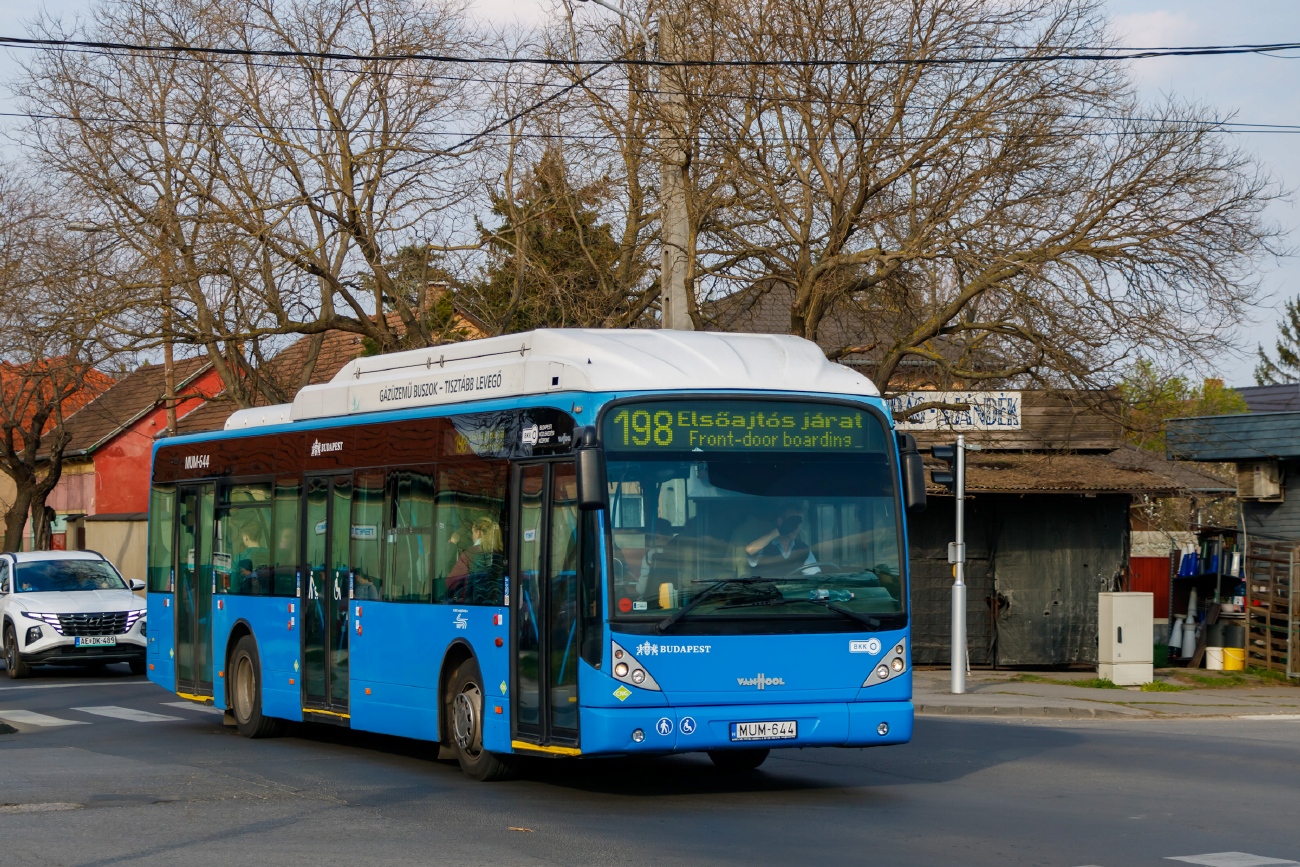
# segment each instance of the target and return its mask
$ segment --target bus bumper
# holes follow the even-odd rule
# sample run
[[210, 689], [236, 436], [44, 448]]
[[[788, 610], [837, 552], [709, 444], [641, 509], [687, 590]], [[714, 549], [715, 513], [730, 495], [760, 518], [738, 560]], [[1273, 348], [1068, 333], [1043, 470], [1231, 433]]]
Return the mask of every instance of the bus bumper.
[[[687, 706], [668, 708], [582, 708], [581, 746], [583, 756], [672, 753], [734, 748], [834, 747], [862, 747], [904, 743], [910, 741], [915, 710], [911, 701], [887, 702], [775, 704], [771, 705]], [[755, 740], [732, 740], [733, 723], [795, 721], [798, 733], [794, 738]]]

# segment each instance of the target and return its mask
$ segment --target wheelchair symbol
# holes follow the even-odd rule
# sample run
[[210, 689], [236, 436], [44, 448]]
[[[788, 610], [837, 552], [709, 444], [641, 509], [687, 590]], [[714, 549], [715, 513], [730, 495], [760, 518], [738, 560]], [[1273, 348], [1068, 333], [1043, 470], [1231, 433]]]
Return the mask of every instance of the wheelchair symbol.
[[690, 735], [695, 731], [696, 723], [692, 717], [686, 717], [681, 719], [680, 724], [680, 730], [683, 735]]
[[674, 727], [674, 723], [670, 718], [664, 717], [665, 718], [660, 718], [656, 724], [656, 731], [662, 736], [666, 736], [671, 734]]

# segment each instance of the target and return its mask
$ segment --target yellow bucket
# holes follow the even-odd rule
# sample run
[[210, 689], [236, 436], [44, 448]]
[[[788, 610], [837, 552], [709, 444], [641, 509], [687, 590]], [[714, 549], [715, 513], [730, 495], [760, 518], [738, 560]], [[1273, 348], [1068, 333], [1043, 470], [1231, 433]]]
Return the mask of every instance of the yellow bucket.
[[1245, 669], [1245, 648], [1223, 648], [1223, 670], [1228, 671], [1240, 671]]

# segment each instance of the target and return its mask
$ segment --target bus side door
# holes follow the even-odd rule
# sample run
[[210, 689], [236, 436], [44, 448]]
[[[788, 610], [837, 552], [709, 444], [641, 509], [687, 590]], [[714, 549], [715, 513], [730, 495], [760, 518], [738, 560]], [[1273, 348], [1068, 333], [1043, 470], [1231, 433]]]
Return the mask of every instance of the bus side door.
[[518, 463], [513, 484], [515, 517], [512, 523], [512, 596], [514, 705], [513, 709], [514, 739], [526, 744], [574, 748], [579, 740], [578, 666], [580, 649], [578, 631], [579, 612], [580, 514], [577, 504], [576, 475], [572, 461]]
[[214, 484], [180, 486], [178, 517], [176, 524], [176, 543], [173, 549], [175, 560], [175, 619], [176, 690], [179, 694], [210, 698], [213, 694], [212, 610], [213, 586], [212, 551], [214, 531]]

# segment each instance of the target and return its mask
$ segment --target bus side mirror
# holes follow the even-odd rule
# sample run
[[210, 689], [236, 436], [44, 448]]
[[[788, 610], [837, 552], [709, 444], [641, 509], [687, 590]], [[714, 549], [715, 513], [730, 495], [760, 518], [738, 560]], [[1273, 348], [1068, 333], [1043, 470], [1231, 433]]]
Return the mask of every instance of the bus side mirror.
[[596, 428], [590, 426], [578, 429], [575, 438], [578, 443], [576, 450], [576, 468], [579, 509], [586, 511], [606, 508], [608, 496], [605, 455], [597, 440]]
[[927, 504], [924, 466], [914, 436], [904, 433], [896, 433], [899, 450], [903, 501], [904, 507], [909, 514], [916, 514], [924, 511]]

